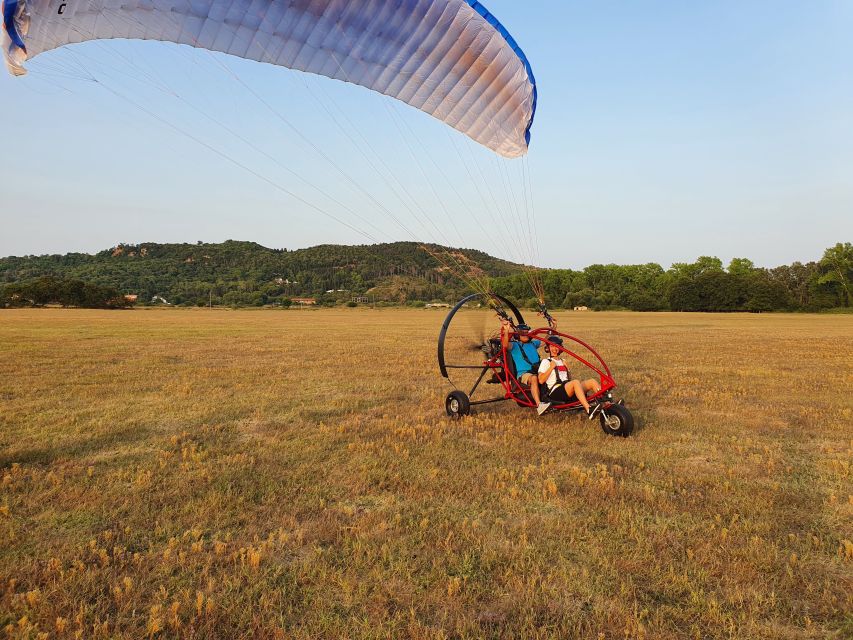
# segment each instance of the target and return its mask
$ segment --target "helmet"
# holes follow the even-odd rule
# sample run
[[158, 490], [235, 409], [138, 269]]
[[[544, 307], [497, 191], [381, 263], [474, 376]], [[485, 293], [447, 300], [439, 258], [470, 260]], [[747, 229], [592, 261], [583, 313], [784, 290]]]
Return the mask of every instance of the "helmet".
[[556, 335], [551, 335], [546, 338], [545, 339], [547, 343], [555, 344], [561, 346], [563, 345], [563, 340], [560, 336]]
[[523, 323], [516, 326], [517, 331], [522, 332], [529, 332], [532, 328], [528, 325]]

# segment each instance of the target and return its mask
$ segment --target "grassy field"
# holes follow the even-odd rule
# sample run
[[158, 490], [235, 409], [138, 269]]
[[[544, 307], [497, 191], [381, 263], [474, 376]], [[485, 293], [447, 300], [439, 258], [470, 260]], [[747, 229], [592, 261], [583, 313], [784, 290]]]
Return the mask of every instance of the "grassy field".
[[560, 328], [588, 339], [606, 357], [639, 424], [632, 439], [612, 438], [580, 416], [543, 416], [501, 404], [455, 424], [443, 416], [444, 381], [436, 374], [435, 341], [444, 313], [430, 310], [353, 310], [316, 311], [141, 310], [125, 312], [48, 310], [0, 311], [0, 632], [8, 638], [852, 638], [853, 628], [853, 316], [565, 313]]

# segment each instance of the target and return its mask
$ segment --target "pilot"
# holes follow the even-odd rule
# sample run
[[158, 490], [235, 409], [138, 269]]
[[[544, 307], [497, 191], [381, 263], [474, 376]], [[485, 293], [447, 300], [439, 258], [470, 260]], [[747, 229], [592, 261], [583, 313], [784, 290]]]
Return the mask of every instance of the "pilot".
[[511, 340], [510, 336], [511, 332], [510, 322], [506, 319], [501, 319], [501, 345], [511, 356], [515, 365], [517, 379], [522, 383], [530, 386], [530, 390], [537, 407], [537, 412], [540, 416], [550, 407], [551, 403], [541, 401], [538, 372], [540, 358], [538, 351], [541, 341], [531, 338], [528, 334], [530, 327], [525, 324], [519, 324], [516, 328], [519, 340]]

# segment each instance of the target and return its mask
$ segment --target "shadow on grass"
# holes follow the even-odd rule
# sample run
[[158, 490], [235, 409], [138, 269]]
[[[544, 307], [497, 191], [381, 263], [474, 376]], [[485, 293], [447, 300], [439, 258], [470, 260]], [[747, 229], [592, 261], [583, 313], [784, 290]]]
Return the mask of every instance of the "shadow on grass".
[[632, 436], [640, 435], [646, 429], [648, 424], [657, 422], [657, 417], [653, 408], [647, 408], [638, 410], [628, 407], [629, 411], [631, 411], [634, 421]]
[[151, 434], [151, 428], [139, 426], [129, 426], [96, 436], [80, 438], [69, 441], [61, 441], [55, 438], [52, 443], [46, 446], [27, 449], [16, 449], [14, 445], [0, 453], [0, 468], [4, 468], [14, 463], [25, 465], [48, 465], [59, 459], [67, 458], [71, 459], [89, 455], [105, 449], [134, 444], [146, 439]]

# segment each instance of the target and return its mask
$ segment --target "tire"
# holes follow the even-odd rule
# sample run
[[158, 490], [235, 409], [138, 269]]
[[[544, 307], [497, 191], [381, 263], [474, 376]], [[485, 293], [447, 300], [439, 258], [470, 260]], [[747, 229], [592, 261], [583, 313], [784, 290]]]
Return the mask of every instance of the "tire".
[[463, 392], [458, 390], [450, 393], [447, 397], [445, 403], [446, 414], [452, 418], [457, 419], [470, 414], [470, 401], [467, 395]]
[[610, 404], [608, 407], [603, 407], [599, 415], [600, 424], [604, 432], [609, 435], [624, 437], [628, 437], [632, 432], [634, 427], [634, 420], [632, 414], [624, 405], [616, 404]]

